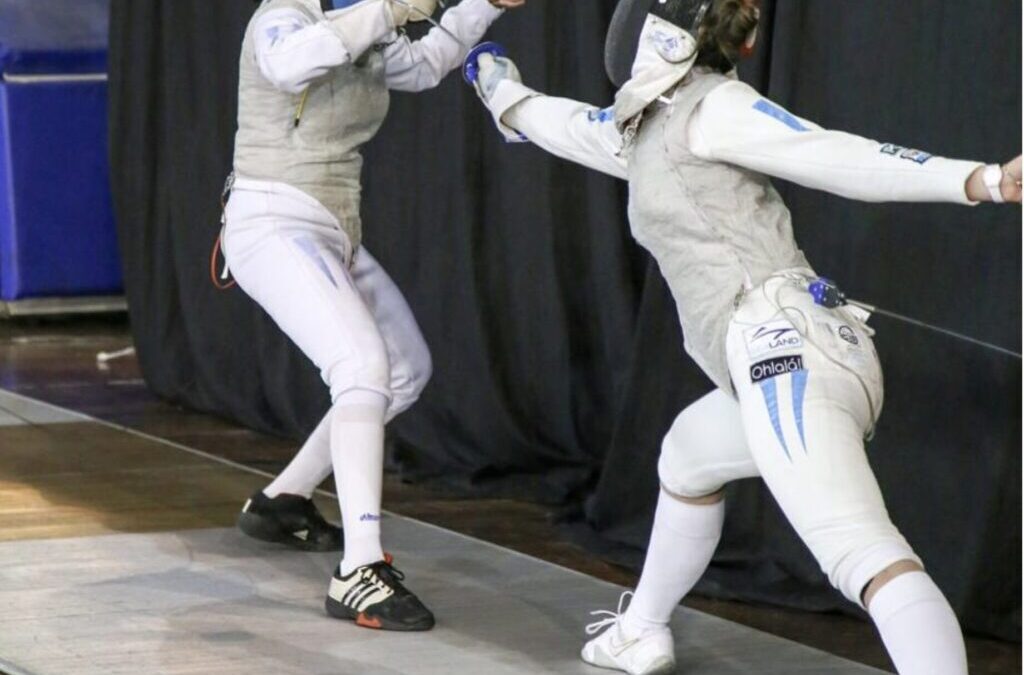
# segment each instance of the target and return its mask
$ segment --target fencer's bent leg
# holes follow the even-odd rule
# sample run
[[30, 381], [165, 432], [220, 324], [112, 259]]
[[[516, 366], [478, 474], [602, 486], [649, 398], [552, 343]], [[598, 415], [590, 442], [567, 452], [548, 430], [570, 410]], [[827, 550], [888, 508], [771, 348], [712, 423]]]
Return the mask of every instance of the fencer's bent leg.
[[224, 245], [226, 259], [239, 286], [262, 307], [288, 336], [319, 369], [334, 402], [342, 392], [354, 389], [369, 389], [391, 399], [388, 354], [377, 324], [355, 285], [348, 264], [351, 254], [347, 236], [336, 226], [337, 220], [321, 206], [282, 195], [240, 191], [233, 194], [228, 206]]
[[891, 659], [901, 675], [967, 675], [968, 667], [963, 638], [957, 618], [948, 602], [934, 582], [922, 569], [899, 574], [877, 589], [869, 600], [868, 611], [877, 627]]
[[663, 441], [658, 473], [662, 484], [643, 571], [632, 601], [622, 620], [625, 633], [640, 633], [666, 627], [674, 610], [703, 574], [711, 560], [720, 538], [725, 509], [722, 487], [728, 482], [756, 474], [756, 467], [747, 449], [737, 402], [724, 392], [717, 390], [694, 403], [679, 415]]
[[915, 561], [909, 560], [905, 560], [894, 563], [875, 576], [864, 590], [862, 594], [862, 606], [869, 607], [874, 596], [886, 585], [901, 575], [916, 572], [921, 572], [925, 570], [922, 565]]
[[[407, 303], [398, 288], [379, 264], [363, 247], [356, 255], [351, 271], [353, 280], [363, 300], [373, 315], [384, 339], [390, 364], [392, 402], [387, 411], [386, 423], [415, 403], [430, 378], [432, 371], [431, 357], [418, 325]], [[307, 440], [292, 461], [263, 492], [271, 498], [283, 493], [309, 497], [315, 489], [332, 472], [330, 415], [327, 414]]]
[[725, 391], [715, 390], [684, 409], [676, 419], [663, 441], [658, 464], [659, 477], [663, 487], [671, 494], [689, 500], [697, 500], [720, 491], [727, 484], [735, 480], [759, 475], [754, 461], [747, 446], [739, 405], [736, 399]]
[[[331, 414], [331, 453], [340, 489], [339, 498], [345, 530], [346, 559], [380, 558], [379, 531], [379, 496], [382, 472], [384, 411], [391, 399], [388, 351], [376, 321], [357, 290], [348, 266], [348, 242], [341, 230], [316, 219], [324, 217], [310, 205], [310, 221], [283, 218], [273, 213], [273, 205], [255, 204], [256, 215], [233, 222], [230, 213], [224, 246], [228, 261], [241, 288], [254, 298], [306, 355], [319, 367], [334, 402]], [[303, 205], [289, 204], [289, 213]]]
[[356, 255], [352, 270], [353, 280], [364, 302], [372, 313], [386, 345], [390, 366], [390, 387], [392, 398], [387, 414], [388, 422], [413, 405], [428, 382], [432, 373], [431, 355], [413, 314], [400, 290], [374, 257], [363, 246]]
[[310, 498], [315, 490], [332, 472], [331, 445], [330, 441], [331, 433], [330, 415], [328, 412], [305, 442], [293, 459], [263, 491], [267, 497], [274, 498], [281, 494], [292, 494]]
[[[749, 449], [769, 489], [834, 586], [858, 604], [874, 578], [910, 564], [920, 566], [920, 560], [891, 522], [864, 450], [863, 440], [882, 399], [881, 373], [869, 334], [851, 316], [818, 308], [803, 289], [788, 286], [750, 293], [738, 310], [728, 335], [729, 366], [739, 399]], [[945, 651], [944, 656], [963, 654], [963, 641], [949, 605], [922, 571], [898, 575], [872, 597], [872, 615], [901, 674], [965, 675], [967, 662], [956, 655], [936, 665], [932, 652]], [[789, 326], [800, 339], [776, 341], [777, 348], [767, 349], [762, 336], [782, 334]], [[936, 651], [936, 640], [943, 640], [944, 646]]]
[[702, 576], [711, 560], [720, 538], [724, 520], [725, 506], [722, 499], [710, 504], [698, 505], [687, 503], [661, 489], [642, 574], [631, 602], [622, 619], [624, 634], [632, 636], [667, 627], [672, 614], [680, 602]]
[[388, 401], [380, 393], [357, 389], [342, 393], [330, 411], [332, 441], [331, 445], [343, 521], [345, 550], [341, 566], [341, 576], [346, 576], [359, 567], [384, 559], [380, 535], [381, 506], [384, 456], [384, 419]]

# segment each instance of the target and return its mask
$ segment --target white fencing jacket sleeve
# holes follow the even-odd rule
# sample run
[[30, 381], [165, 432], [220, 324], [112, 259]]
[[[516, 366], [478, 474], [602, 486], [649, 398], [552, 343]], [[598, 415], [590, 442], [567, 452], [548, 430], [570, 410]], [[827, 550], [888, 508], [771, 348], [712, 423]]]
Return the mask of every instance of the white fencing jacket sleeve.
[[511, 141], [519, 140], [518, 133], [551, 154], [621, 179], [627, 179], [627, 161], [621, 156], [622, 138], [616, 127], [614, 115], [610, 109], [605, 110], [569, 99], [544, 96], [512, 80], [504, 80], [497, 87], [488, 105], [504, 135]]
[[714, 89], [702, 102], [690, 120], [687, 132], [690, 150], [699, 158], [728, 163], [859, 201], [874, 202], [946, 202], [972, 204], [966, 193], [966, 180], [982, 163], [948, 159], [889, 143], [881, 143], [844, 132], [828, 130], [790, 113], [742, 82], [729, 82]]
[[[698, 107], [688, 125], [688, 144], [693, 153], [704, 160], [728, 163], [819, 190], [862, 201], [950, 202], [972, 205], [966, 194], [966, 179], [983, 163], [948, 159], [889, 143], [881, 143], [843, 132], [826, 130], [779, 107], [742, 82], [729, 82], [713, 90]], [[578, 102], [541, 95], [517, 82], [506, 80], [499, 85], [488, 105], [509, 141], [517, 131], [549, 153], [620, 178], [626, 178], [626, 160], [622, 152], [622, 141], [612, 114]]]
[[[352, 57], [341, 32], [332, 23], [332, 19], [327, 16], [320, 20], [315, 20], [308, 14], [293, 8], [281, 8], [266, 12], [258, 20], [253, 32], [256, 60], [261, 73], [275, 88], [293, 94], [301, 93], [310, 83], [326, 74], [331, 69], [350, 62]], [[359, 27], [363, 30], [375, 29], [385, 35], [389, 30], [383, 10], [375, 20], [359, 18], [379, 25]], [[344, 20], [336, 16], [335, 21]]]
[[[256, 59], [261, 72], [276, 88], [291, 93], [300, 94], [310, 83], [352, 60], [349, 48], [335, 22], [352, 21], [351, 13], [330, 11], [320, 21], [297, 9], [282, 8], [266, 12], [259, 18], [254, 32]], [[375, 32], [390, 43], [385, 49], [385, 75], [388, 88], [407, 91], [418, 91], [436, 86], [447, 73], [461, 64], [468, 50], [441, 30], [434, 28], [422, 39], [414, 42], [387, 27], [385, 23], [387, 16], [382, 10], [379, 17], [367, 11], [359, 16], [358, 30]], [[503, 11], [492, 6], [488, 0], [466, 0], [445, 13], [440, 22], [466, 45], [474, 45]]]
[[435, 87], [449, 72], [461, 66], [471, 46], [479, 42], [489, 27], [504, 11], [491, 5], [488, 0], [464, 0], [459, 4], [446, 11], [440, 22], [443, 27], [458, 37], [462, 44], [457, 43], [450, 35], [434, 26], [421, 40], [411, 41], [403, 35], [387, 47], [384, 53], [387, 85], [390, 89], [414, 92]]

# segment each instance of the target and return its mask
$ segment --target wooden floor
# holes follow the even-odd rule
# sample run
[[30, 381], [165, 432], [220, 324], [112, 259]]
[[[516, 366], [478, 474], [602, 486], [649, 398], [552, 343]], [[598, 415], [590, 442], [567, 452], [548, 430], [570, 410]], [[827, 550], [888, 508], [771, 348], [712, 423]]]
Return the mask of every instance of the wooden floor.
[[[206, 461], [187, 452], [188, 447], [273, 474], [285, 464], [295, 449], [295, 443], [263, 436], [211, 417], [171, 406], [149, 394], [132, 358], [112, 363], [106, 370], [96, 367], [95, 352], [122, 348], [131, 344], [125, 319], [117, 318], [51, 322], [0, 322], [0, 387], [97, 418], [102, 423], [55, 411], [55, 418], [28, 424], [4, 423], [5, 415], [18, 421], [17, 401], [0, 397], [0, 540], [53, 538], [110, 532], [146, 532], [230, 526], [243, 499], [264, 482], [258, 475], [240, 477], [238, 471], [210, 469]], [[385, 507], [392, 511], [499, 544], [618, 584], [633, 585], [635, 574], [598, 560], [558, 534], [550, 508], [508, 500], [468, 500], [438, 489], [404, 484], [392, 475], [386, 481]], [[844, 616], [814, 614], [695, 598], [686, 602], [694, 608], [877, 667], [891, 668], [870, 625]], [[980, 639], [969, 639], [970, 671], [975, 674], [1021, 673], [1021, 646]], [[172, 463], [154, 461], [154, 447], [166, 449], [168, 442], [180, 446]], [[333, 513], [334, 504], [322, 504], [326, 513]], [[73, 449], [73, 462], [67, 463], [68, 447]]]

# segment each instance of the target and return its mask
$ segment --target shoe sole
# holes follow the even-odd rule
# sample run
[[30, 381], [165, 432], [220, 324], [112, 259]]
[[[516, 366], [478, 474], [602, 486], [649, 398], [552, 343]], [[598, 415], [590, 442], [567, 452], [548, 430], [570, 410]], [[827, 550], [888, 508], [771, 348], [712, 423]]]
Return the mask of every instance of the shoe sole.
[[341, 546], [322, 545], [316, 542], [306, 541], [297, 538], [289, 532], [283, 530], [268, 519], [253, 513], [241, 512], [237, 522], [238, 528], [249, 537], [265, 542], [279, 544], [298, 550], [306, 552], [326, 552], [343, 550]]
[[648, 669], [644, 671], [644, 675], [670, 675], [676, 672], [676, 665], [673, 660], [665, 659], [658, 659]]
[[[645, 670], [639, 675], [671, 675], [676, 673], [676, 662], [672, 659], [667, 657], [663, 657], [656, 660]], [[600, 669], [628, 673], [628, 671], [616, 665], [606, 665], [593, 662], [589, 660], [581, 655], [581, 660], [589, 666]]]
[[416, 624], [404, 624], [387, 620], [380, 617], [367, 617], [364, 613], [356, 611], [335, 600], [328, 595], [325, 601], [325, 609], [328, 615], [336, 619], [351, 621], [361, 627], [370, 629], [399, 632], [421, 632], [431, 630], [436, 623], [432, 618], [424, 620]]

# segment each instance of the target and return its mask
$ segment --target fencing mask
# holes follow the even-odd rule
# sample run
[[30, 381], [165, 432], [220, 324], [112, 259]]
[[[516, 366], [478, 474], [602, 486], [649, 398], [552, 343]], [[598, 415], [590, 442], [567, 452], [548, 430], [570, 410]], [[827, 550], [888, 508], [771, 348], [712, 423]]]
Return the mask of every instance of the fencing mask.
[[630, 79], [641, 36], [649, 17], [653, 15], [679, 29], [689, 37], [689, 51], [684, 54], [680, 52], [678, 43], [665, 44], [666, 57], [674, 61], [696, 60], [695, 46], [698, 30], [714, 0], [620, 0], [612, 19], [606, 40], [605, 61], [608, 76], [618, 88]]

